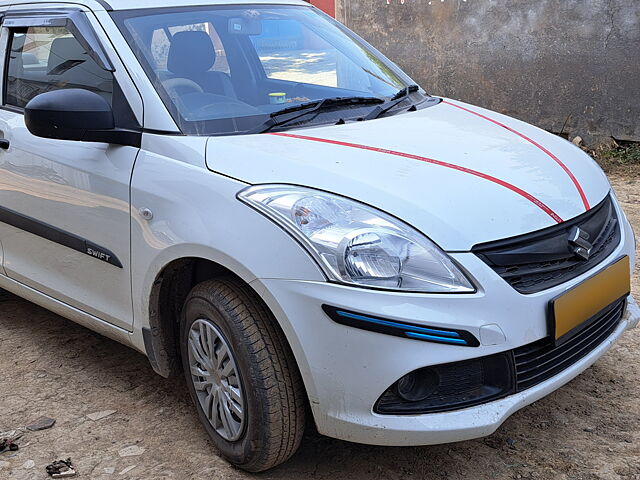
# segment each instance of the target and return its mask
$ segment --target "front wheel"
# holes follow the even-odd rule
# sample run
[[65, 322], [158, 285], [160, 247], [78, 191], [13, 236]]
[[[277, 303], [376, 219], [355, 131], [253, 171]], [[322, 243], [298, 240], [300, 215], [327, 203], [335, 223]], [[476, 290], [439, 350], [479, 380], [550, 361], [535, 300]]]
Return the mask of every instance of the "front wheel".
[[204, 426], [224, 458], [234, 465], [251, 472], [264, 471], [285, 461], [293, 455], [301, 442], [305, 420], [305, 403], [302, 382], [292, 354], [284, 336], [272, 315], [251, 289], [232, 277], [203, 282], [194, 287], [184, 305], [180, 337], [182, 361], [189, 390]]

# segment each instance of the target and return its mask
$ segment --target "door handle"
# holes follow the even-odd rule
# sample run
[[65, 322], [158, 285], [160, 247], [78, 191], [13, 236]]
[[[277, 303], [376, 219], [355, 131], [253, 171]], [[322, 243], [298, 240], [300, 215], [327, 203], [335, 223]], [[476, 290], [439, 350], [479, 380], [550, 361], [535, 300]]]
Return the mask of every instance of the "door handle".
[[0, 149], [6, 150], [8, 149], [10, 145], [10, 141], [9, 140], [4, 138], [0, 138]]

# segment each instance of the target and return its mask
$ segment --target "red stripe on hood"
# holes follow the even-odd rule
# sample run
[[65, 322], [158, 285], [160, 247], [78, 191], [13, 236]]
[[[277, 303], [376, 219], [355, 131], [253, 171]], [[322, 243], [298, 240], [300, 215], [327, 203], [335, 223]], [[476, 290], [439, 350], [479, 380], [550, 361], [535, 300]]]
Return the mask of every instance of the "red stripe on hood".
[[500, 122], [489, 117], [469, 109], [446, 100], [441, 102], [460, 109], [484, 119], [501, 127], [502, 127], [515, 134], [527, 141], [541, 150], [556, 162], [566, 173], [568, 175], [575, 186], [587, 211], [591, 208], [582, 187], [574, 175], [566, 165], [555, 155], [543, 146], [524, 134]]
[[520, 195], [533, 203], [546, 213], [558, 223], [563, 222], [563, 219], [550, 208], [540, 200], [527, 192], [507, 182], [487, 174], [471, 169], [457, 165], [425, 157], [397, 151], [357, 144], [321, 138], [285, 133], [269, 133], [269, 135], [281, 136], [348, 147], [402, 157], [420, 161], [448, 168], [476, 176], [492, 182], [508, 189]]

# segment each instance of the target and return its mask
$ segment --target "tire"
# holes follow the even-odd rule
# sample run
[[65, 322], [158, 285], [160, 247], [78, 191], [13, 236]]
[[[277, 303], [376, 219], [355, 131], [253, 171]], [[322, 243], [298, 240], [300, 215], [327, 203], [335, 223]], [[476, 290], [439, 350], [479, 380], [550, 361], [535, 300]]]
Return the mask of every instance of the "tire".
[[[180, 346], [182, 362], [188, 387], [200, 419], [222, 456], [229, 462], [246, 471], [259, 472], [272, 468], [288, 460], [298, 449], [304, 432], [306, 399], [301, 377], [289, 346], [275, 319], [264, 304], [249, 287], [234, 278], [225, 277], [200, 283], [189, 293], [183, 309], [180, 332]], [[231, 355], [224, 354], [226, 347]]]

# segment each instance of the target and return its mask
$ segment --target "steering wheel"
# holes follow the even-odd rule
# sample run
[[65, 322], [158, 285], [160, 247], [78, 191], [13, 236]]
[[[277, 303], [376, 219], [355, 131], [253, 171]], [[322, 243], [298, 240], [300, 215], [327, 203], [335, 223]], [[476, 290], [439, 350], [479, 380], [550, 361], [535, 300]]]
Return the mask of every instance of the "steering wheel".
[[162, 82], [163, 87], [171, 94], [176, 93], [179, 88], [183, 88], [188, 89], [193, 91], [188, 93], [203, 93], [204, 91], [202, 87], [195, 82], [189, 79], [185, 78], [172, 78]]

